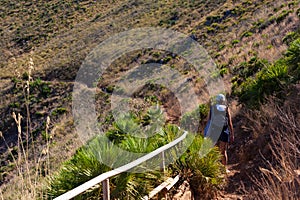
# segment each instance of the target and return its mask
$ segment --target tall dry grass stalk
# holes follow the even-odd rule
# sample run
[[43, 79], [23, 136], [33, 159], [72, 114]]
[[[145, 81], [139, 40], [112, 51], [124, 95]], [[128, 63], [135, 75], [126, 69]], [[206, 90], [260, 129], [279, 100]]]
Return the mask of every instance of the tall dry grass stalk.
[[[29, 61], [28, 74], [28, 80], [26, 80], [25, 85], [25, 87], [23, 87], [24, 96], [25, 100], [26, 112], [27, 117], [26, 118], [26, 149], [28, 153], [29, 143], [29, 136], [31, 133], [31, 138], [32, 145], [34, 145], [32, 132], [31, 127], [31, 123], [30, 106], [30, 82], [33, 81], [32, 74], [33, 69], [34, 71], [34, 63], [31, 57]], [[34, 149], [34, 146], [33, 147]]]
[[1, 200], [4, 200], [2, 189], [0, 187], [0, 196]]

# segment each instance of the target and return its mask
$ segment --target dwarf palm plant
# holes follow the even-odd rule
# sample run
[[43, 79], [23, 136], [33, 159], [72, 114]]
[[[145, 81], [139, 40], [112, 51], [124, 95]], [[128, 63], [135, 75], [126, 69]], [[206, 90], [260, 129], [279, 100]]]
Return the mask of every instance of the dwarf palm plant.
[[[76, 153], [69, 161], [65, 162], [60, 170], [57, 174], [52, 176], [49, 180], [49, 185], [48, 192], [50, 197], [54, 197], [58, 196], [91, 179], [100, 174], [110, 170], [111, 168], [102, 162], [97, 159], [97, 156], [93, 153], [92, 148], [82, 147]], [[97, 187], [92, 190], [87, 192], [89, 194], [84, 194], [80, 197], [87, 198], [91, 196], [98, 196], [97, 194], [101, 193], [101, 188]], [[101, 148], [103, 153], [109, 151], [109, 149], [107, 149], [107, 145], [103, 144], [98, 148]], [[97, 141], [97, 142], [101, 143], [101, 139], [96, 138], [93, 142]]]
[[[72, 158], [72, 159], [63, 164], [63, 166], [57, 174], [52, 176], [49, 180], [49, 184], [48, 193], [50, 198], [58, 196], [68, 191], [101, 174], [111, 170], [129, 162], [135, 159], [136, 155], [129, 152], [116, 150], [116, 146], [106, 140], [108, 139], [103, 136], [98, 136], [89, 142], [87, 146], [80, 148]], [[154, 184], [160, 177], [160, 173], [158, 172], [148, 170], [144, 173], [123, 173], [110, 179], [111, 193], [111, 198], [114, 199], [120, 198], [127, 199], [134, 199], [138, 196], [144, 195], [152, 189]], [[77, 197], [77, 199], [94, 199], [92, 198], [100, 199], [102, 196], [102, 188], [100, 184], [96, 186]]]
[[[139, 118], [131, 113], [122, 117], [121, 117], [105, 135], [95, 137], [85, 146], [79, 149], [70, 161], [67, 161], [56, 175], [51, 177], [49, 183], [48, 193], [50, 197], [55, 197], [70, 190], [103, 173], [128, 163], [140, 157], [146, 153], [150, 152], [167, 143], [167, 139], [163, 139], [165, 135], [162, 128], [147, 129], [148, 133], [150, 130], [158, 132], [150, 133], [153, 135], [148, 138], [135, 137], [134, 135], [140, 135], [139, 132], [144, 130], [139, 125]], [[140, 196], [147, 194], [159, 181], [162, 173], [159, 171], [150, 170], [151, 168], [143, 166], [139, 166], [138, 170], [144, 173], [134, 173], [126, 172], [111, 178], [110, 180], [111, 194], [111, 199], [135, 199]], [[80, 199], [94, 198], [99, 199], [102, 195], [101, 187], [98, 185], [87, 191], [76, 198]], [[154, 123], [152, 119], [159, 119], [149, 116], [149, 124]], [[151, 113], [157, 114], [160, 112], [152, 112]]]
[[213, 198], [216, 193], [224, 183], [224, 176], [225, 168], [220, 162], [220, 156], [219, 150], [215, 147], [213, 147], [212, 143], [209, 139], [205, 139], [201, 136], [197, 135], [194, 139], [187, 151], [178, 159], [172, 167], [172, 169], [175, 173], [179, 173], [184, 179], [188, 180], [192, 190], [194, 194], [201, 196], [201, 199], [209, 199]]
[[298, 38], [298, 39], [292, 42], [286, 53], [287, 64], [288, 63], [290, 67], [290, 72], [295, 75], [298, 80], [300, 76], [300, 42], [300, 38]]
[[[90, 141], [87, 145], [79, 149], [70, 161], [66, 162], [58, 173], [50, 179], [50, 185], [48, 191], [50, 197], [55, 197], [103, 173], [128, 163], [178, 138], [184, 132], [174, 125], [167, 125], [164, 127], [160, 127], [156, 124], [158, 117], [139, 118], [131, 114], [121, 119], [118, 123], [115, 123], [113, 127], [106, 135], [98, 136]], [[191, 145], [188, 150], [177, 162], [177, 168], [169, 173], [180, 173], [186, 169], [193, 170], [194, 178], [191, 185], [197, 190], [212, 186], [217, 187], [223, 179], [220, 178], [221, 168], [219, 161], [219, 152], [215, 149], [204, 148], [203, 144], [208, 146], [212, 143], [204, 142], [202, 137], [196, 137], [195, 141], [191, 143], [193, 138], [192, 134], [185, 142]], [[135, 168], [135, 172], [142, 172], [140, 173], [125, 172], [110, 179], [111, 199], [136, 199], [148, 193], [161, 182], [164, 174], [159, 170], [162, 159], [159, 155]], [[144, 130], [133, 122], [138, 119], [156, 119], [146, 123], [147, 125], [151, 124], [157, 127], [146, 129], [148, 131], [152, 130], [151, 135], [146, 138], [141, 138], [131, 134], [141, 135], [137, 132]], [[100, 199], [102, 195], [101, 187], [98, 185], [76, 198], [79, 199]], [[176, 147], [165, 152], [165, 157], [168, 163], [174, 162], [181, 147]], [[201, 182], [201, 187], [197, 185], [198, 177]], [[160, 112], [151, 112], [156, 115]], [[129, 130], [128, 134], [123, 130]], [[129, 126], [134, 123], [133, 127]], [[207, 156], [200, 156], [202, 154]]]

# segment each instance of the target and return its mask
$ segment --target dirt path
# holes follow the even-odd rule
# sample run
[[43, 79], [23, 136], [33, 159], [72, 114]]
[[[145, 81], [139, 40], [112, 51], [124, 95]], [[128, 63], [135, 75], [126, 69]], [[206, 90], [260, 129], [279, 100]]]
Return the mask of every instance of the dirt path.
[[245, 195], [243, 193], [244, 185], [243, 187], [244, 182], [240, 167], [238, 163], [231, 163], [233, 164], [228, 164], [228, 168], [230, 171], [227, 175], [227, 185], [224, 189], [219, 195], [217, 199], [220, 200], [224, 200], [235, 199], [240, 200], [244, 199]]
[[224, 189], [220, 194], [218, 199], [228, 200], [226, 199], [241, 199], [239, 200], [245, 199], [246, 195], [245, 194], [245, 188], [249, 187], [251, 186], [251, 182], [248, 175], [247, 170], [247, 163], [244, 163], [241, 157], [242, 148], [242, 144], [246, 142], [247, 138], [243, 132], [242, 126], [243, 122], [243, 118], [241, 116], [241, 106], [235, 100], [230, 103], [230, 107], [232, 116], [235, 135], [235, 139], [234, 143], [229, 145], [228, 152], [228, 165], [227, 167], [230, 172], [227, 175], [227, 185]]
[[[233, 120], [235, 135], [235, 142], [229, 146], [228, 153], [228, 164], [227, 168], [231, 171], [227, 174], [227, 185], [224, 190], [219, 193], [216, 199], [219, 200], [241, 200], [248, 199], [246, 193], [245, 195], [246, 188], [251, 187], [251, 182], [248, 175], [248, 163], [245, 163], [241, 157], [242, 145], [244, 143], [248, 140], [245, 134], [242, 134], [244, 131], [242, 127], [243, 123], [241, 115], [241, 106], [238, 105], [237, 101], [231, 101], [230, 106], [232, 116]], [[179, 188], [179, 192], [171, 199], [180, 200], [190, 200], [194, 199], [192, 196], [188, 183], [183, 183]]]

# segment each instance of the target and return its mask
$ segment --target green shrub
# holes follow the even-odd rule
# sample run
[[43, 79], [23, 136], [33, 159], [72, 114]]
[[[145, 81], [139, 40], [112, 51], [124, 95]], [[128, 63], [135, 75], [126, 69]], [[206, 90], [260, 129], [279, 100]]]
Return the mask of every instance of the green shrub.
[[252, 77], [246, 79], [246, 81], [241, 84], [241, 90], [238, 94], [240, 98], [241, 101], [246, 103], [250, 106], [256, 106], [260, 103], [263, 103], [264, 101], [265, 96], [268, 95], [272, 94], [281, 90], [287, 82], [288, 78], [288, 69], [284, 62], [277, 62], [277, 63], [265, 67], [262, 71], [258, 72], [256, 76], [252, 78]]
[[[50, 198], [54, 198], [76, 187], [101, 174], [111, 170], [124, 164], [135, 158], [128, 157], [129, 154], [123, 153], [119, 151], [116, 151], [112, 144], [108, 142], [106, 137], [101, 136], [97, 136], [86, 145], [78, 150], [71, 160], [64, 163], [58, 173], [49, 178], [49, 185], [47, 192]], [[111, 198], [114, 199], [135, 199], [148, 193], [156, 183], [160, 181], [160, 172], [150, 171], [143, 173], [123, 173], [114, 177], [110, 178]], [[99, 199], [102, 195], [102, 186], [99, 184], [76, 197], [76, 199]]]
[[54, 116], [61, 115], [67, 112], [67, 108], [66, 108], [61, 107], [57, 108], [51, 112], [51, 115]]
[[199, 133], [201, 128], [200, 126], [203, 120], [204, 120], [207, 118], [209, 110], [209, 106], [206, 104], [201, 104], [193, 111], [189, 112], [182, 116], [180, 123], [180, 126], [185, 130], [187, 130], [193, 133]]
[[41, 80], [42, 79], [38, 78], [37, 79], [31, 82], [30, 81], [30, 86], [33, 91], [39, 95], [41, 95], [43, 97], [48, 97], [51, 92], [51, 88], [49, 87], [49, 83], [46, 82]]
[[136, 114], [132, 113], [121, 114], [116, 121], [113, 122], [113, 126], [112, 127], [106, 134], [109, 139], [116, 144], [120, 143], [125, 139], [130, 136], [134, 136], [142, 138], [146, 138], [153, 135], [162, 133], [162, 128], [164, 124], [164, 117], [162, 112], [159, 107], [155, 107], [157, 108], [149, 109], [145, 114], [141, 116], [137, 116]]
[[288, 45], [289, 45], [295, 40], [300, 37], [300, 34], [296, 32], [291, 32], [287, 33], [283, 39], [281, 40]]
[[15, 103], [11, 103], [8, 105], [12, 108], [20, 108], [21, 104], [20, 106], [20, 102], [13, 102]]
[[281, 14], [276, 18], [276, 22], [279, 23], [283, 21], [292, 11], [291, 10], [287, 11], [288, 10], [283, 10]]
[[204, 25], [209, 26], [213, 23], [220, 23], [222, 19], [222, 16], [221, 16], [215, 15], [217, 16], [207, 16], [206, 19], [206, 23], [205, 21]]
[[[160, 147], [173, 141], [183, 134], [183, 130], [174, 125], [165, 125], [163, 114], [158, 105], [155, 109], [150, 109], [144, 114], [137, 115], [133, 113], [127, 113], [121, 116], [114, 122], [112, 127], [106, 134], [97, 136], [78, 150], [72, 158], [64, 163], [58, 172], [50, 177], [47, 192], [50, 198], [56, 197], [74, 188], [99, 175], [135, 160], [145, 153], [149, 153]], [[204, 140], [199, 134], [193, 142], [194, 135], [190, 134], [184, 142], [192, 142], [187, 151], [176, 162], [176, 155], [178, 152], [178, 147], [173, 148], [165, 152], [166, 158], [174, 159], [170, 169], [171, 176], [180, 173], [184, 174], [187, 170], [191, 170], [193, 174], [189, 179], [194, 191], [203, 192], [209, 196], [213, 195], [223, 182], [223, 178], [222, 174], [224, 167], [220, 162], [220, 154], [216, 148], [212, 148], [212, 143], [208, 140]], [[154, 170], [161, 164], [161, 158], [158, 156], [138, 167], [142, 169], [147, 166], [147, 170], [143, 170], [144, 173], [123, 173], [114, 177], [110, 178], [111, 199], [137, 199], [147, 194], [162, 181], [163, 172]], [[202, 104], [194, 111], [184, 116], [182, 121], [187, 124], [192, 122], [189, 120], [195, 120], [195, 123], [199, 123], [199, 119], [206, 117], [209, 109], [207, 105]], [[75, 198], [78, 199], [99, 199], [102, 195], [102, 186], [99, 184]]]
[[197, 135], [188, 149], [174, 164], [171, 168], [174, 172], [180, 174], [182, 178], [189, 181], [192, 190], [194, 194], [201, 194], [201, 199], [214, 199], [217, 192], [223, 186], [224, 182], [224, 174], [225, 168], [220, 162], [221, 155], [216, 147], [212, 147], [213, 145], [209, 139], [204, 139], [201, 135]]
[[[164, 128], [160, 128], [161, 132], [147, 138], [136, 137], [130, 132], [138, 130], [136, 123], [132, 124], [132, 120], [138, 120], [138, 118], [132, 114], [124, 118], [119, 122], [115, 124], [114, 132], [110, 132], [111, 136], [119, 132], [123, 132], [123, 138], [118, 137], [112, 144], [106, 136], [98, 136], [90, 141], [87, 145], [79, 149], [73, 157], [63, 165], [57, 174], [52, 176], [49, 180], [49, 184], [48, 193], [51, 198], [58, 196], [95, 177], [114, 168], [119, 167], [136, 159], [142, 156], [138, 153], [148, 153], [172, 141], [182, 135], [183, 131], [176, 126], [172, 125], [168, 125]], [[161, 160], [159, 158], [153, 160], [149, 163], [147, 163], [147, 170], [144, 174], [134, 173], [123, 173], [110, 179], [111, 195], [111, 199], [136, 199], [150, 192], [161, 180], [162, 173], [159, 171], [149, 171], [149, 169], [154, 169], [160, 164]], [[91, 198], [99, 199], [102, 195], [102, 188], [100, 184], [92, 189], [78, 196], [77, 199], [93, 199]], [[157, 110], [148, 111], [147, 115], [152, 115], [144, 120], [149, 120], [151, 125], [152, 125], [157, 118], [153, 119], [153, 116], [160, 115]], [[125, 150], [120, 152], [120, 149]], [[129, 131], [128, 134], [125, 130]], [[127, 126], [132, 126], [132, 128]]]
[[[134, 160], [140, 157], [142, 153], [148, 153], [174, 140], [183, 134], [183, 130], [174, 125], [167, 125], [162, 128], [160, 122], [161, 110], [157, 108], [148, 111], [145, 116], [138, 116], [131, 114], [125, 116], [115, 123], [111, 131], [105, 135], [112, 136], [109, 138], [104, 135], [100, 135], [89, 141], [87, 145], [78, 149], [75, 155], [68, 161], [66, 161], [58, 172], [50, 177], [47, 192], [50, 198], [56, 197], [76, 187], [97, 176]], [[174, 164], [172, 164], [171, 176], [180, 173], [184, 173], [188, 169], [192, 170], [194, 176], [190, 177], [191, 185], [195, 191], [205, 191], [205, 194], [213, 194], [219, 187], [223, 180], [221, 175], [223, 168], [219, 161], [220, 155], [216, 148], [211, 148], [212, 144], [209, 140], [204, 140], [201, 136], [197, 136], [190, 146], [188, 150], [180, 159], [176, 161], [176, 156], [171, 156], [178, 151], [177, 147], [164, 153], [174, 159]], [[137, 199], [148, 193], [162, 181], [162, 172], [148, 169], [156, 169], [161, 163], [161, 157], [156, 157], [139, 168], [148, 167], [144, 173], [123, 173], [114, 177], [110, 178], [111, 199]], [[78, 199], [99, 199], [102, 195], [102, 186], [99, 184], [75, 198]], [[136, 137], [133, 133], [140, 130], [138, 126], [134, 121], [143, 126], [152, 125], [149, 127], [154, 127], [153, 130], [147, 129], [152, 135], [146, 138]], [[208, 114], [208, 107], [205, 105], [200, 105], [197, 110], [201, 117]], [[190, 133], [185, 141], [186, 143], [195, 137]], [[113, 134], [121, 134], [122, 138]]]
[[207, 33], [215, 33], [215, 28], [207, 26], [206, 29], [207, 29]]
[[228, 68], [222, 68], [219, 73], [220, 73], [220, 74], [222, 77], [226, 74], [228, 74]]
[[297, 39], [293, 42], [292, 42], [285, 55], [286, 57], [287, 64], [289, 65], [289, 70], [290, 74], [294, 75], [297, 81], [300, 77], [300, 38], [298, 39]]
[[249, 31], [244, 31], [246, 32], [242, 33], [241, 38], [245, 37], [249, 37], [253, 35], [253, 33]]
[[[251, 106], [256, 106], [260, 103], [264, 103], [265, 96], [273, 94], [277, 96], [284, 95], [279, 92], [289, 84], [296, 81], [300, 79], [300, 37], [292, 42], [290, 46], [284, 56], [284, 57], [278, 60], [274, 63], [270, 64], [265, 60], [257, 59], [257, 57], [254, 57], [248, 62], [241, 63], [238, 68], [234, 70], [236, 75], [234, 79], [232, 79], [233, 85], [232, 89], [234, 94], [238, 95], [240, 97], [240, 101], [245, 103]], [[289, 36], [283, 39], [288, 40], [287, 38], [299, 37], [297, 33], [290, 33]]]
[[221, 44], [220, 43], [219, 48], [220, 51], [225, 48], [225, 44]]
[[234, 45], [239, 43], [240, 41], [236, 39], [232, 41], [231, 44]]
[[253, 56], [248, 62], [244, 62], [240, 63], [234, 71], [234, 73], [238, 75], [241, 78], [245, 80], [247, 78], [252, 76], [269, 64], [267, 60], [258, 58], [257, 56]]
[[50, 138], [51, 140], [51, 138], [50, 134], [43, 130], [41, 133], [42, 137], [44, 141], [49, 141]]
[[295, 1], [291, 2], [289, 2], [288, 5], [289, 8], [297, 5], [297, 2]]

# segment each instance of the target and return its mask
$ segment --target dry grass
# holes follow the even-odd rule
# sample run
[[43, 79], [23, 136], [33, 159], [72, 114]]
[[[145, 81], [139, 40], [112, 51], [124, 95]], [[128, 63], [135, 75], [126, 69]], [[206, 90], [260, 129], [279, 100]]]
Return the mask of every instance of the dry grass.
[[[63, 1], [53, 0], [48, 2], [38, 1], [34, 4], [16, 0], [12, 1], [4, 0], [0, 5], [5, 10], [1, 14], [0, 24], [1, 28], [0, 33], [1, 38], [0, 45], [0, 79], [16, 77], [16, 71], [21, 75], [27, 71], [27, 58], [31, 56], [35, 64], [35, 69], [34, 73], [29, 72], [29, 77], [41, 77], [48, 80], [72, 81], [76, 75], [77, 70], [87, 54], [99, 43], [116, 33], [133, 28], [149, 26], [157, 26], [173, 29], [189, 35], [193, 34], [201, 44], [207, 49], [217, 62], [231, 67], [256, 55], [262, 58], [266, 58], [271, 61], [277, 59], [286, 48], [281, 40], [284, 35], [299, 26], [299, 19], [293, 12], [284, 20], [278, 24], [272, 23], [261, 32], [256, 32], [251, 36], [241, 38], [241, 35], [251, 27], [253, 23], [261, 19], [266, 20], [272, 15], [279, 15], [282, 10], [293, 10], [287, 6], [291, 1], [275, 1], [269, 0], [262, 2], [258, 0], [253, 0], [251, 5], [248, 0], [228, 1], [197, 1], [193, 2], [179, 1], [159, 1], [155, 3], [148, 1], [137, 2], [128, 0], [124, 1], [97, 1], [87, 0], [72, 4], [72, 0]], [[28, 84], [33, 80], [29, 80], [22, 83], [26, 110], [22, 120], [26, 124], [18, 135], [18, 155], [12, 154], [16, 159], [11, 164], [17, 163], [21, 172], [27, 173], [30, 178], [25, 178], [19, 175], [11, 182], [0, 188], [0, 199], [19, 198], [19, 196], [10, 196], [13, 190], [17, 194], [39, 195], [24, 190], [33, 187], [42, 187], [43, 182], [37, 177], [35, 172], [28, 172], [28, 168], [41, 169], [41, 161], [48, 174], [63, 160], [71, 155], [80, 144], [78, 139], [66, 133], [73, 133], [71, 116], [67, 115], [63, 118], [56, 121], [52, 120], [50, 127], [44, 126], [46, 136], [53, 135], [52, 139], [44, 141], [42, 145], [32, 142], [31, 125], [35, 119], [31, 118], [29, 110], [33, 108], [28, 105], [30, 93]], [[205, 24], [207, 16], [217, 16], [235, 8], [239, 11], [246, 11], [238, 16], [231, 16], [209, 28], [215, 28], [215, 33], [207, 33], [208, 28]], [[29, 186], [14, 188], [21, 180], [27, 181]], [[266, 127], [267, 123], [261, 122], [259, 116], [256, 120], [260, 122], [256, 127]], [[126, 65], [122, 64], [113, 72], [117, 74]], [[14, 119], [20, 127], [18, 112]], [[236, 45], [231, 43], [235, 40], [240, 40]], [[31, 154], [34, 160], [27, 160]], [[58, 157], [63, 150], [63, 158]], [[34, 148], [36, 152], [28, 155]], [[40, 103], [40, 107], [49, 105]], [[51, 128], [57, 129], [48, 133]], [[28, 42], [22, 43], [22, 38]], [[55, 101], [61, 102], [59, 97]], [[54, 101], [47, 98], [47, 102]], [[293, 7], [299, 7], [298, 3]], [[9, 151], [12, 146], [9, 143]], [[53, 124], [58, 122], [62, 124]], [[57, 6], [57, 14], [55, 10]], [[224, 44], [224, 48], [220, 48]], [[255, 137], [259, 137], [258, 133]]]
[[247, 122], [247, 128], [244, 129], [245, 133], [249, 135], [247, 139], [248, 141], [246, 145], [240, 147], [243, 151], [240, 155], [242, 163], [248, 163], [247, 170], [248, 168], [247, 174], [251, 176], [251, 180], [253, 184], [251, 188], [245, 188], [248, 197], [252, 199], [299, 199], [299, 193], [298, 191], [300, 184], [299, 168], [300, 150], [299, 142], [300, 128], [299, 123], [300, 117], [299, 112], [300, 110], [298, 104], [300, 99], [299, 99], [297, 86], [293, 86], [289, 88], [290, 92], [285, 102], [270, 98], [269, 99], [266, 104], [258, 111], [248, 111], [245, 119]]
[[[237, 22], [236, 29], [238, 31], [233, 31], [226, 36], [225, 46], [231, 46], [231, 41], [236, 40], [241, 41], [236, 45], [231, 48], [226, 48], [220, 52], [222, 56], [219, 62], [224, 63], [228, 63], [232, 66], [236, 65], [242, 62], [247, 61], [253, 56], [266, 59], [271, 62], [277, 60], [287, 48], [287, 47], [282, 40], [287, 33], [291, 31], [296, 31], [299, 27], [299, 18], [296, 14], [296, 10], [297, 6], [295, 8], [284, 20], [279, 23], [270, 23], [266, 28], [261, 31], [252, 24], [260, 22], [265, 24], [268, 19], [269, 21], [270, 16], [274, 17], [279, 16], [281, 11], [286, 10], [293, 10], [287, 6], [283, 7], [280, 7], [281, 3], [276, 1], [275, 1], [269, 5], [262, 5], [262, 7], [258, 7], [249, 11], [251, 13], [250, 16], [246, 14]], [[248, 31], [252, 32], [253, 35], [246, 37], [242, 37], [243, 33]], [[275, 13], [274, 10], [275, 8], [280, 8]]]
[[[104, 2], [85, 1], [78, 4], [71, 4], [71, 9], [67, 12], [59, 9], [57, 14], [54, 17], [53, 10], [60, 2], [52, 0], [47, 7], [41, 4], [41, 10], [48, 10], [50, 16], [42, 16], [45, 18], [37, 19], [38, 23], [36, 28], [33, 24], [29, 30], [26, 29], [31, 35], [38, 36], [38, 26], [46, 28], [39, 31], [47, 36], [46, 42], [41, 35], [37, 45], [33, 45], [32, 37], [28, 42], [34, 47], [29, 50], [23, 51], [21, 47], [2, 45], [3, 56], [2, 60], [5, 67], [0, 67], [0, 73], [2, 77], [10, 77], [14, 76], [12, 68], [16, 68], [22, 73], [22, 69], [27, 64], [23, 61], [28, 56], [30, 51], [34, 51], [33, 58], [36, 64], [37, 72], [42, 76], [51, 74], [50, 79], [73, 79], [81, 62], [90, 51], [98, 44], [116, 33], [126, 30], [139, 27], [155, 26], [159, 26], [179, 31], [189, 35], [193, 34], [202, 45], [209, 50], [212, 56], [221, 55], [217, 59], [219, 63], [228, 63], [235, 64], [245, 60], [244, 56], [248, 56], [248, 51], [256, 51], [263, 54], [270, 43], [271, 42], [264, 42], [265, 38], [262, 38], [260, 48], [252, 48], [251, 44], [243, 40], [237, 45], [231, 48], [231, 42], [236, 39], [240, 40], [241, 34], [249, 29], [252, 23], [260, 19], [267, 19], [270, 14], [277, 15], [284, 9], [291, 10], [288, 6], [280, 7], [282, 3], [277, 1], [268, 1], [263, 3], [259, 1], [254, 1], [250, 4], [243, 0], [233, 2], [229, 1], [199, 2], [192, 2], [162, 1], [154, 3], [148, 1], [137, 3], [130, 1], [114, 1], [114, 3]], [[225, 11], [234, 10], [245, 12], [236, 17], [229, 16], [217, 25], [224, 28], [219, 29], [213, 34], [206, 34], [207, 26], [204, 25], [207, 16], [222, 16]], [[2, 21], [7, 29], [12, 29], [12, 33], [4, 32], [4, 41], [8, 44], [16, 36], [16, 29], [20, 28], [22, 20], [17, 18], [14, 26], [11, 20], [16, 16], [7, 12], [7, 17]], [[61, 25], [51, 33], [53, 27], [49, 24], [43, 24], [44, 20], [49, 17], [55, 21], [57, 16], [63, 16], [55, 23]], [[280, 54], [282, 46], [279, 45], [270, 50], [276, 52], [275, 56], [272, 52], [266, 53], [273, 59]], [[262, 34], [277, 36], [283, 35], [284, 31], [279, 34], [271, 29]], [[252, 42], [263, 33], [258, 33], [249, 38]], [[33, 20], [32, 14], [27, 14], [24, 19]], [[26, 12], [21, 9], [14, 9], [14, 12]], [[221, 52], [219, 46], [224, 44], [226, 46]], [[67, 6], [70, 1], [66, 1], [63, 7]], [[17, 65], [13, 65], [14, 59], [15, 56]], [[279, 7], [275, 12], [272, 10]], [[234, 63], [230, 61], [237, 59]], [[76, 6], [80, 6], [77, 11]], [[31, 9], [35, 10], [35, 6]], [[286, 30], [290, 30], [289, 26]]]
[[[17, 117], [13, 112], [13, 117], [17, 123], [18, 133], [18, 156], [14, 155], [8, 145], [4, 137], [1, 136], [5, 143], [11, 156], [13, 159], [13, 163], [16, 169], [17, 173], [16, 177], [13, 181], [15, 183], [2, 188], [1, 197], [3, 199], [37, 199], [43, 197], [44, 195], [39, 193], [41, 178], [49, 173], [50, 160], [49, 159], [49, 149], [50, 144], [48, 138], [46, 144], [41, 152], [32, 152], [37, 155], [38, 153], [37, 160], [33, 160], [29, 155], [29, 150], [35, 150], [34, 146], [24, 146], [23, 143], [29, 143], [29, 139], [23, 139], [22, 129], [21, 124], [22, 117], [19, 113]], [[48, 135], [48, 131], [50, 122], [50, 118], [47, 118], [46, 126], [45, 130]], [[12, 190], [15, 193], [11, 193]]]
[[[36, 199], [42, 196], [37, 189], [40, 182], [40, 178], [43, 176], [48, 175], [50, 163], [49, 156], [50, 137], [48, 133], [49, 129], [50, 119], [48, 115], [45, 125], [46, 143], [43, 147], [43, 149], [40, 153], [35, 146], [35, 143], [31, 128], [30, 101], [29, 99], [31, 94], [30, 87], [30, 82], [33, 80], [31, 75], [34, 68], [34, 62], [30, 58], [28, 69], [28, 78], [20, 83], [20, 88], [22, 86], [25, 103], [26, 116], [23, 116], [19, 113], [15, 114], [13, 111], [12, 117], [14, 120], [17, 127], [17, 133], [18, 131], [17, 140], [17, 156], [13, 153], [11, 148], [4, 137], [1, 133], [1, 138], [4, 142], [13, 161], [17, 175], [16, 174], [16, 179], [18, 184], [13, 184], [12, 187], [14, 192], [13, 195], [10, 191], [9, 199], [32, 199]], [[4, 189], [4, 194], [1, 194], [2, 198], [8, 199], [8, 198], [5, 194], [5, 190], [9, 188]], [[25, 120], [26, 127], [24, 132], [24, 128], [22, 128], [22, 121]]]
[[[20, 159], [21, 163], [16, 166], [17, 160], [10, 164], [14, 167], [13, 171], [8, 171], [10, 174], [10, 180], [2, 185], [0, 188], [0, 199], [10, 200], [20, 199], [18, 200], [41, 199], [47, 199], [47, 194], [43, 193], [44, 189], [48, 186], [48, 180], [47, 175], [52, 175], [59, 168], [61, 163], [69, 159], [82, 144], [79, 138], [75, 134], [74, 130], [72, 130], [73, 122], [70, 120], [71, 116], [65, 116], [60, 122], [53, 127], [51, 121], [49, 126], [53, 128], [47, 130], [46, 134], [49, 134], [49, 138], [44, 145], [39, 144], [35, 150], [39, 160], [35, 160], [30, 156], [26, 161], [24, 156]], [[28, 147], [30, 152], [34, 151], [31, 146]], [[11, 154], [11, 156], [17, 157], [16, 156]], [[30, 168], [27, 170], [27, 165]]]
[[[47, 186], [47, 181], [46, 177], [52, 173], [52, 171], [58, 168], [60, 163], [71, 156], [74, 152], [81, 144], [76, 136], [68, 133], [74, 132], [72, 129], [73, 125], [71, 116], [61, 119], [59, 124], [54, 125], [55, 120], [51, 121], [49, 116], [46, 117], [43, 128], [42, 134], [38, 137], [33, 134], [31, 112], [33, 108], [31, 102], [32, 92], [30, 88], [33, 81], [32, 75], [34, 68], [34, 63], [30, 58], [28, 65], [27, 79], [17, 83], [23, 94], [24, 103], [20, 102], [20, 104], [24, 104], [23, 116], [19, 113], [13, 112], [11, 118], [14, 120], [17, 131], [17, 142], [15, 148], [11, 143], [11, 141], [6, 141], [7, 133], [5, 137], [1, 131], [0, 136], [1, 142], [7, 150], [8, 154], [8, 162], [5, 173], [8, 175], [10, 180], [5, 181], [5, 183], [0, 186], [0, 198], [3, 199], [47, 199], [47, 195], [43, 193], [43, 188]], [[61, 152], [65, 152], [62, 156]]]
[[261, 199], [299, 199], [300, 197], [299, 191], [300, 181], [299, 169], [300, 149], [299, 145], [300, 135], [299, 117], [295, 116], [294, 112], [294, 108], [289, 108], [283, 109], [277, 106], [276, 107], [276, 111], [280, 125], [279, 127], [273, 128], [272, 126], [272, 131], [270, 148], [272, 153], [272, 160], [268, 159], [265, 159], [266, 164], [266, 168], [261, 167], [260, 170], [262, 172], [262, 176], [253, 178], [254, 182], [258, 188], [258, 191], [253, 194], [253, 198], [254, 197]]

